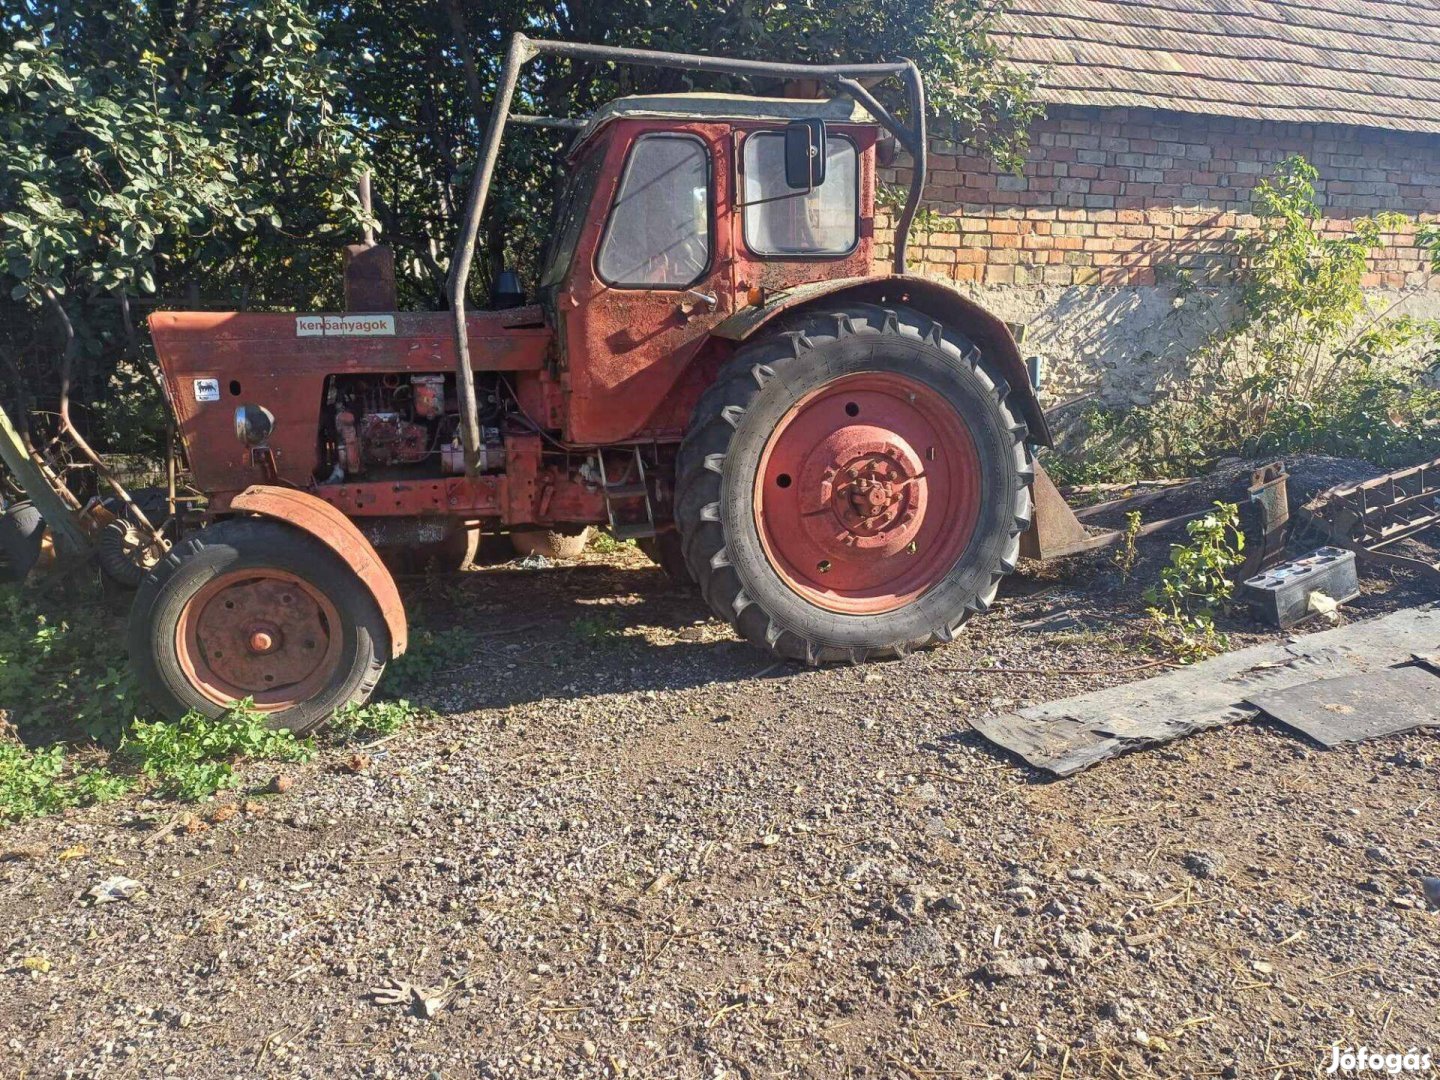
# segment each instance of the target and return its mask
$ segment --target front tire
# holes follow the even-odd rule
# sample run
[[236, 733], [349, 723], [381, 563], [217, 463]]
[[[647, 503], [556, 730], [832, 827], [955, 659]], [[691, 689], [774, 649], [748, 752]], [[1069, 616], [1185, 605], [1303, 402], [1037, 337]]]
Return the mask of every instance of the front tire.
[[235, 701], [249, 697], [274, 724], [302, 734], [322, 724], [342, 705], [365, 702], [377, 686], [390, 651], [389, 633], [377, 602], [352, 570], [322, 542], [279, 521], [240, 517], [214, 524], [173, 548], [140, 585], [131, 612], [128, 637], [131, 662], [145, 690], [164, 714], [176, 717], [192, 710], [214, 718], [223, 714]]
[[828, 313], [803, 313], [788, 329], [772, 333], [736, 352], [698, 403], [677, 462], [676, 516], [687, 564], [713, 610], [753, 643], [779, 655], [813, 664], [895, 656], [951, 639], [970, 614], [990, 607], [1001, 579], [1018, 563], [1020, 535], [1030, 526], [1033, 465], [1009, 387], [970, 340], [913, 310], [859, 305]]

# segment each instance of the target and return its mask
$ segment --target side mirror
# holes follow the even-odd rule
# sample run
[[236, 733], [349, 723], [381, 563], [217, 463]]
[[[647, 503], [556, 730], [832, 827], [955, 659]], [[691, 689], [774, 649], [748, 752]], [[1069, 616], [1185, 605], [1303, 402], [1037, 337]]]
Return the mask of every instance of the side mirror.
[[822, 185], [825, 179], [827, 138], [825, 121], [821, 119], [799, 119], [787, 124], [784, 132], [785, 142], [785, 167], [786, 183], [789, 188], [799, 191], [809, 191]]

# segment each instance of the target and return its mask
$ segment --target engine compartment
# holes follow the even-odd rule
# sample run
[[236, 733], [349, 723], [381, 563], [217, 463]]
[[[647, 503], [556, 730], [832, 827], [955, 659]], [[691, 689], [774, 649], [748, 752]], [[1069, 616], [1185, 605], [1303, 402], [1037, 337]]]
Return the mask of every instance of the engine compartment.
[[[339, 484], [347, 481], [460, 475], [466, 471], [455, 373], [438, 373], [333, 375], [326, 379], [321, 426], [320, 465], [316, 479], [323, 484]], [[476, 378], [476, 394], [480, 409], [481, 431], [480, 472], [498, 472], [504, 469], [503, 433], [515, 403], [499, 377], [481, 375]]]

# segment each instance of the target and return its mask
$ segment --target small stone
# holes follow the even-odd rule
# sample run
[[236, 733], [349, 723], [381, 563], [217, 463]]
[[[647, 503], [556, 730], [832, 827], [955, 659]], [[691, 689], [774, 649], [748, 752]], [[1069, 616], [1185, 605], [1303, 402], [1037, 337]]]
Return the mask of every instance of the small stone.
[[1432, 909], [1440, 910], [1440, 877], [1428, 876], [1422, 876], [1421, 881], [1422, 891], [1427, 903]]
[[761, 837], [760, 844], [763, 847], [772, 847], [779, 843], [780, 839], [779, 835], [775, 833], [771, 833]]
[[1143, 1048], [1157, 1052], [1167, 1052], [1170, 1048], [1167, 1042], [1159, 1036], [1149, 1035], [1145, 1031], [1138, 1029], [1132, 1034], [1132, 1041]]
[[1115, 878], [1125, 888], [1138, 892], [1143, 892], [1154, 887], [1154, 880], [1151, 875], [1132, 869], [1125, 869], [1116, 873]]
[[1044, 957], [1028, 957], [1016, 959], [1003, 959], [991, 960], [981, 967], [978, 972], [979, 977], [989, 981], [1022, 980], [1042, 975], [1050, 970], [1050, 961]]
[[1071, 958], [1080, 959], [1086, 958], [1093, 953], [1096, 943], [1094, 936], [1085, 931], [1060, 933], [1058, 940], [1058, 947], [1063, 954]]
[[1213, 879], [1219, 877], [1224, 865], [1224, 856], [1219, 853], [1201, 850], [1186, 853], [1182, 861], [1184, 868], [1196, 877], [1204, 879]]
[[1366, 857], [1372, 861], [1385, 865], [1395, 865], [1395, 860], [1386, 847], [1379, 845], [1370, 845], [1365, 850]]

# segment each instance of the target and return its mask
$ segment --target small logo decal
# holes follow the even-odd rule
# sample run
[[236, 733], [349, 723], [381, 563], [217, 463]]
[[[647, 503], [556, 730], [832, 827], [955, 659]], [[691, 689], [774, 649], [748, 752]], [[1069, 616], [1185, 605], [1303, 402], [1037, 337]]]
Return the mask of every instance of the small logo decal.
[[220, 391], [219, 380], [214, 378], [202, 378], [193, 380], [194, 395], [196, 402], [212, 402], [220, 400]]
[[393, 336], [395, 332], [394, 315], [298, 315], [296, 319], [296, 336]]

